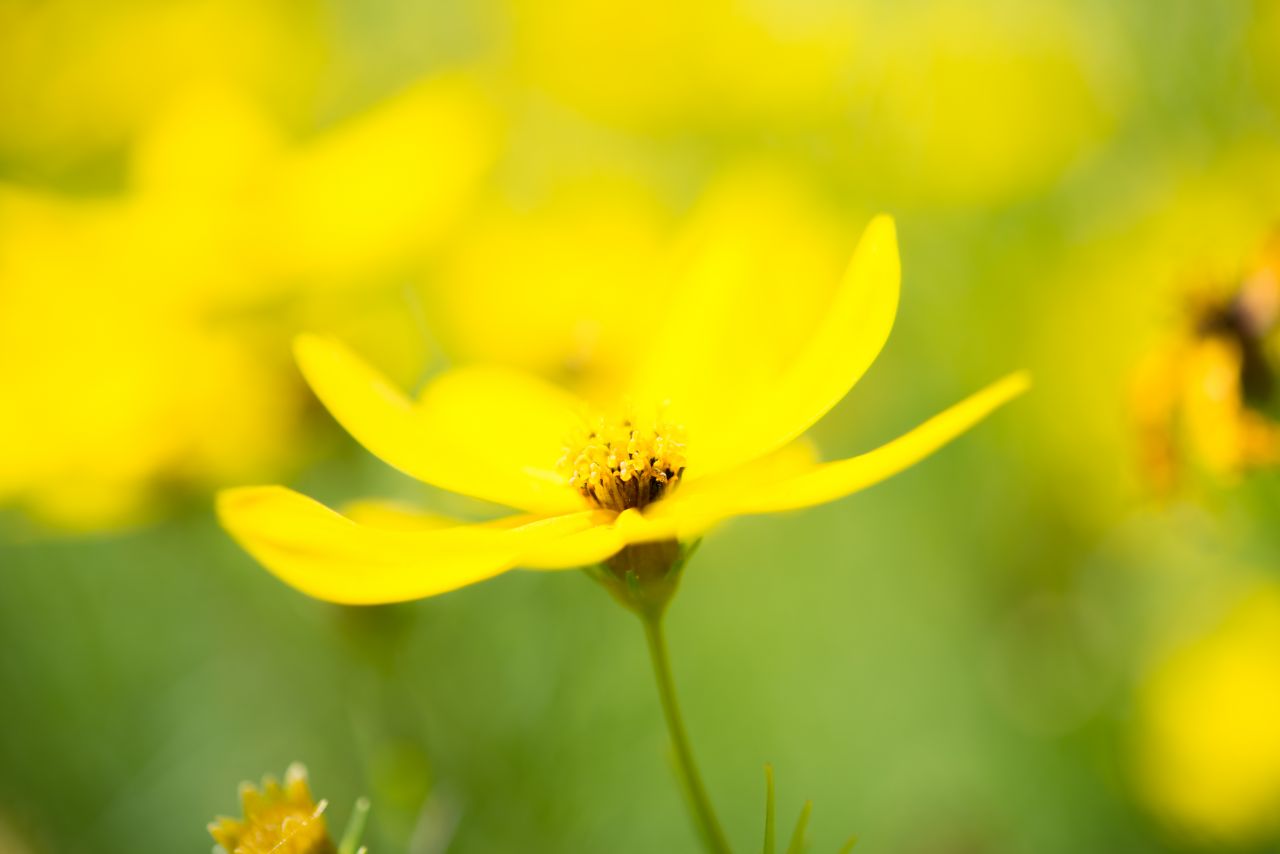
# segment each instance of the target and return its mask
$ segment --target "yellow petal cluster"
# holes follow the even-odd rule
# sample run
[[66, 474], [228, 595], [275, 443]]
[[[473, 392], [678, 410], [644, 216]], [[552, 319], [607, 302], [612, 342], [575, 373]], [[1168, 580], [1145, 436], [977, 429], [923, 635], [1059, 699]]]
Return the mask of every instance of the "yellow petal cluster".
[[449, 370], [431, 380], [413, 400], [335, 339], [303, 335], [295, 347], [302, 372], [330, 413], [367, 449], [394, 467], [429, 484], [516, 509], [519, 514], [495, 523], [442, 525], [434, 516], [415, 526], [410, 513], [362, 509], [360, 522], [280, 486], [246, 487], [222, 493], [218, 508], [223, 525], [246, 549], [281, 579], [318, 598], [352, 604], [399, 601], [442, 593], [517, 567], [564, 568], [600, 563], [631, 545], [694, 539], [729, 517], [794, 509], [830, 501], [877, 483], [927, 456], [1028, 387], [1024, 373], [1007, 377], [880, 448], [847, 460], [818, 464], [802, 434], [842, 399], [872, 363], [887, 338], [897, 309], [900, 271], [894, 223], [883, 215], [869, 223], [839, 284], [809, 327], [783, 345], [752, 347], [738, 339], [786, 310], [791, 291], [783, 288], [745, 305], [734, 287], [732, 254], [709, 259], [679, 287], [658, 330], [637, 343], [631, 380], [614, 392], [628, 413], [658, 413], [655, 419], [610, 420], [599, 406], [549, 382], [510, 370], [477, 366]]
[[227, 854], [335, 854], [336, 850], [329, 836], [324, 818], [325, 802], [315, 803], [310, 791], [305, 767], [295, 763], [286, 772], [283, 783], [271, 777], [265, 777], [260, 788], [246, 782], [240, 787], [243, 819], [221, 817], [209, 825], [210, 834]]

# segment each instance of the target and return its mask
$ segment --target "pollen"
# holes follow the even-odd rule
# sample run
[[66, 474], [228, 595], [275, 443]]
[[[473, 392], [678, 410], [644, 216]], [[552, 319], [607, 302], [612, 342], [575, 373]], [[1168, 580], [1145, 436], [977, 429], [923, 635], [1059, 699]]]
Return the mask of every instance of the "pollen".
[[567, 444], [561, 467], [574, 487], [591, 503], [601, 508], [618, 511], [642, 508], [658, 500], [675, 488], [685, 469], [684, 429], [659, 419], [649, 421], [628, 417], [614, 421], [600, 417], [587, 425], [580, 436]]

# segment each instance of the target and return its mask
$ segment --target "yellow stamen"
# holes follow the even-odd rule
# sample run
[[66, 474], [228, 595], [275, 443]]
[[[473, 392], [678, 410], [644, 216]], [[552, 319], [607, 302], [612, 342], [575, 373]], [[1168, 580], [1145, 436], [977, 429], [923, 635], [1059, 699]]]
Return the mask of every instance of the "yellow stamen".
[[647, 421], [629, 417], [615, 421], [599, 418], [584, 428], [582, 435], [567, 444], [561, 467], [569, 479], [569, 483], [593, 504], [602, 508], [620, 511], [630, 508], [642, 508], [669, 493], [678, 482], [685, 468], [683, 428], [658, 419]]

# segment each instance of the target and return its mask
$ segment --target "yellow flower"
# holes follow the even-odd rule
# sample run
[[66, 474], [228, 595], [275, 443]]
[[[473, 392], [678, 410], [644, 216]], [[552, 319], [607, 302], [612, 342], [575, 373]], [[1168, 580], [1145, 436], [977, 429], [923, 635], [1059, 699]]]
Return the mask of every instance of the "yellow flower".
[[85, 201], [0, 187], [0, 358], [5, 413], [24, 412], [24, 418], [0, 417], [0, 503], [16, 502], [43, 521], [79, 530], [132, 524], [151, 518], [177, 490], [210, 493], [215, 488], [280, 471], [299, 444], [305, 392], [278, 354], [284, 330], [273, 334], [265, 318], [235, 311], [212, 295], [212, 282], [234, 277], [233, 268], [195, 223], [171, 226], [160, 240], [152, 228], [160, 212], [138, 198]]
[[840, 401], [867, 369], [887, 339], [897, 309], [900, 273], [894, 224], [883, 215], [870, 223], [835, 294], [813, 327], [793, 335], [770, 335], [771, 301], [742, 299], [725, 267], [710, 266], [665, 304], [618, 305], [635, 319], [637, 363], [625, 387], [588, 402], [537, 378], [493, 367], [463, 367], [438, 375], [413, 402], [338, 342], [308, 335], [297, 340], [296, 352], [303, 374], [334, 417], [371, 452], [402, 471], [434, 486], [518, 509], [521, 513], [498, 523], [442, 525], [433, 517], [422, 530], [408, 530], [402, 513], [386, 524], [375, 513], [362, 524], [280, 486], [238, 488], [221, 493], [218, 507], [223, 524], [244, 547], [280, 578], [312, 596], [340, 603], [367, 604], [407, 600], [438, 594], [491, 577], [516, 566], [553, 570], [609, 562], [623, 567], [645, 550], [669, 555], [672, 544], [691, 541], [729, 517], [796, 509], [833, 500], [883, 480], [922, 459], [1028, 387], [1025, 373], [1007, 377], [877, 450], [839, 462], [817, 463], [801, 434]]
[[209, 830], [215, 841], [229, 854], [334, 854], [335, 848], [329, 837], [323, 815], [327, 802], [315, 803], [308, 787], [306, 769], [296, 762], [286, 772], [283, 785], [272, 777], [265, 778], [260, 789], [248, 783], [242, 784], [241, 791], [244, 819], [240, 820], [222, 817], [209, 825]]
[[[532, 208], [506, 200], [493, 202], [467, 221], [460, 240], [454, 241], [425, 289], [426, 312], [449, 354], [464, 362], [499, 362], [576, 386], [614, 375], [625, 366], [625, 341], [632, 319], [613, 307], [653, 281], [666, 237], [666, 217], [661, 202], [646, 185], [616, 177], [594, 177], [588, 181], [557, 181], [555, 193]], [[530, 287], [530, 282], [555, 282], [554, 288]], [[493, 305], [504, 305], [503, 312], [493, 312]]]
[[1265, 583], [1241, 597], [1215, 626], [1161, 661], [1144, 684], [1139, 703], [1138, 779], [1149, 802], [1170, 821], [1222, 841], [1247, 843], [1273, 837], [1278, 829], [1276, 805], [1280, 804], [1280, 731], [1275, 722], [1280, 716], [1280, 587]]
[[425, 78], [343, 122], [290, 153], [268, 178], [260, 218], [252, 223], [264, 238], [256, 245], [274, 276], [317, 282], [365, 282], [378, 273], [402, 274], [449, 230], [469, 202], [496, 155], [499, 142], [499, 121], [476, 82], [464, 74], [442, 74]]
[[[50, 174], [78, 164], [99, 162], [100, 157], [128, 144], [136, 133], [192, 88], [216, 83], [233, 89], [258, 93], [265, 101], [287, 107], [293, 116], [309, 112], [326, 67], [327, 37], [323, 13], [308, 4], [275, 4], [244, 0], [177, 0], [97, 3], [80, 0], [46, 0], [40, 3], [0, 3], [0, 158], [6, 162], [6, 174]], [[28, 168], [12, 170], [15, 160]]]
[[[475, 87], [459, 76], [428, 78], [306, 142], [290, 146], [247, 94], [214, 84], [185, 91], [136, 141], [127, 192], [93, 200], [0, 183], [0, 361], [6, 411], [27, 413], [25, 418], [0, 418], [0, 504], [18, 503], [43, 522], [74, 529], [111, 528], [149, 520], [176, 489], [201, 493], [250, 479], [276, 477], [305, 443], [304, 393], [285, 354], [297, 321], [281, 308], [300, 292], [345, 291], [344, 298], [307, 300], [311, 325], [358, 329], [400, 285], [370, 285], [416, 264], [465, 206], [495, 148], [489, 113]], [[380, 324], [379, 350], [416, 363], [418, 332], [394, 334]]]
[[1144, 463], [1150, 481], [1163, 489], [1175, 483], [1184, 454], [1211, 474], [1230, 477], [1246, 471], [1280, 463], [1280, 427], [1267, 411], [1275, 396], [1277, 354], [1277, 322], [1280, 318], [1280, 244], [1271, 245], [1235, 289], [1195, 295], [1186, 328], [1169, 342], [1155, 350], [1139, 365], [1134, 386], [1134, 411], [1143, 444]]

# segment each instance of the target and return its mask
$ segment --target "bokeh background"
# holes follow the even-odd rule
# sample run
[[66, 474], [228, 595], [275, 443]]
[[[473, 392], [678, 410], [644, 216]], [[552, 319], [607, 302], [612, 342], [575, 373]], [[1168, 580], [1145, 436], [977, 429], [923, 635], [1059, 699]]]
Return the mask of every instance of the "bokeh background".
[[705, 540], [669, 616], [676, 674], [704, 773], [736, 847], [759, 845], [765, 762], [775, 765], [784, 818], [814, 798], [813, 851], [828, 851], [856, 830], [862, 851], [913, 854], [1271, 851], [1280, 839], [1280, 481], [1268, 466], [1203, 465], [1171, 435], [1177, 478], [1152, 477], [1140, 419], [1143, 366], [1185, 334], [1187, 293], [1249, 276], [1280, 217], [1280, 4], [1271, 0], [656, 0], [637, 6], [581, 0], [375, 0], [0, 0], [0, 852], [208, 851], [207, 821], [236, 809], [235, 784], [302, 759], [339, 826], [360, 793], [375, 801], [367, 842], [377, 852], [693, 851], [638, 627], [582, 573], [517, 573], [427, 602], [351, 610], [307, 600], [263, 572], [216, 527], [210, 497], [219, 485], [282, 481], [335, 504], [364, 494], [405, 497], [448, 512], [484, 511], [401, 478], [342, 434], [305, 389], [288, 353], [298, 330], [335, 333], [408, 388], [449, 362], [507, 361], [573, 384], [605, 383], [668, 311], [680, 260], [711, 251], [740, 271], [744, 301], [835, 279], [867, 218], [881, 209], [898, 217], [905, 279], [898, 325], [877, 366], [815, 432], [828, 456], [863, 451], [1013, 368], [1031, 368], [1037, 388], [938, 456], [874, 490], [798, 515], [738, 520]]

